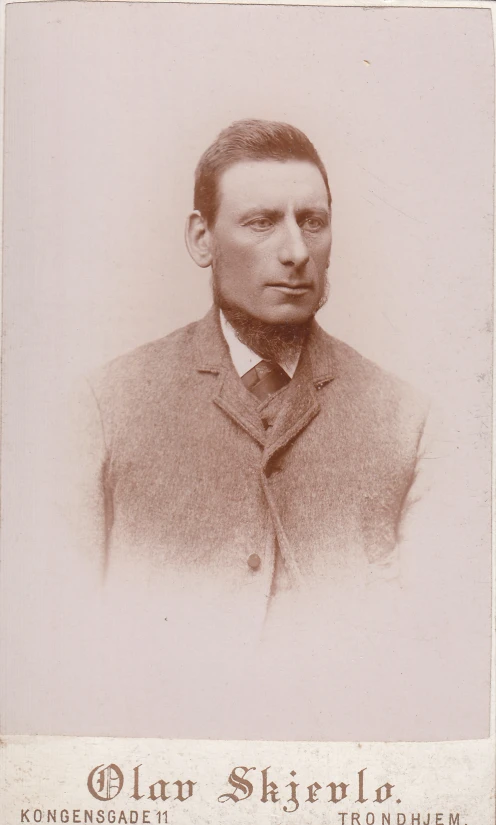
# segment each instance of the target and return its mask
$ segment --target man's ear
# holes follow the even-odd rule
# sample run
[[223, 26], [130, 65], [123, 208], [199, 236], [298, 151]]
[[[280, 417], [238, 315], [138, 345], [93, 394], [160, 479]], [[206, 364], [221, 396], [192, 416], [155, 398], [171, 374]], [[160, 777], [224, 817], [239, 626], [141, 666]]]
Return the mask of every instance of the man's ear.
[[195, 210], [188, 216], [185, 231], [185, 239], [187, 248], [190, 255], [197, 265], [204, 268], [210, 266], [212, 262], [212, 241], [211, 234], [204, 219], [199, 211]]

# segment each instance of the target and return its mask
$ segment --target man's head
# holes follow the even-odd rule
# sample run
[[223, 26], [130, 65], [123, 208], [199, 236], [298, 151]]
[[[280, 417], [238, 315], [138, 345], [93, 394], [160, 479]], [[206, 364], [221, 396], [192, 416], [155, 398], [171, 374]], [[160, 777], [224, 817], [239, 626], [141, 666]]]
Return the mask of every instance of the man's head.
[[203, 155], [196, 169], [194, 211], [188, 218], [186, 238], [189, 251], [196, 263], [203, 267], [212, 266], [215, 302], [226, 311], [236, 311], [247, 317], [267, 325], [306, 325], [325, 300], [331, 238], [330, 216], [331, 198], [325, 169], [313, 145], [301, 131], [287, 124], [260, 120], [243, 120], [225, 129]]

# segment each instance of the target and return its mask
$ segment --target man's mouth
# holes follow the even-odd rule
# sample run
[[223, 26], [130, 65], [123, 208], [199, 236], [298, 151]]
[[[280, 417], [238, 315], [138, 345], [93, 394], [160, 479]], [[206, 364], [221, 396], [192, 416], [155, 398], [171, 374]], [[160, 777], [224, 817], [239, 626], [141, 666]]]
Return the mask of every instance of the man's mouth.
[[288, 283], [284, 282], [280, 282], [269, 285], [273, 288], [277, 289], [285, 294], [294, 296], [303, 295], [309, 291], [312, 287], [312, 285], [308, 283], [304, 282], [293, 284]]

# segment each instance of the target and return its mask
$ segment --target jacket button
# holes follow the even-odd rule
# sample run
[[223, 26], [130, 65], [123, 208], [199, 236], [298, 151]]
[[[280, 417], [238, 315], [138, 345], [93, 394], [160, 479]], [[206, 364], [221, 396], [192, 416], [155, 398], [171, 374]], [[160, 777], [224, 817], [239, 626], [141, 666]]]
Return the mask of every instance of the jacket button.
[[248, 565], [252, 570], [256, 570], [260, 567], [261, 561], [260, 556], [257, 554], [252, 554], [248, 557], [247, 561]]

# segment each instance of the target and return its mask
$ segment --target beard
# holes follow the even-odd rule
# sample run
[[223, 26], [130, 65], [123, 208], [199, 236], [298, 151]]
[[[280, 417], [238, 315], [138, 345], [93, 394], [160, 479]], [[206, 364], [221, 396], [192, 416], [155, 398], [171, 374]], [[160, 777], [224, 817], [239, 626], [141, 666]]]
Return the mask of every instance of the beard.
[[225, 298], [213, 269], [212, 280], [212, 286], [213, 298], [215, 306], [222, 311], [227, 321], [233, 328], [238, 339], [265, 360], [279, 363], [294, 360], [298, 356], [310, 333], [315, 315], [324, 305], [328, 299], [329, 289], [329, 282], [326, 274], [321, 298], [315, 310], [308, 319], [301, 323], [267, 323], [249, 314], [243, 309]]

